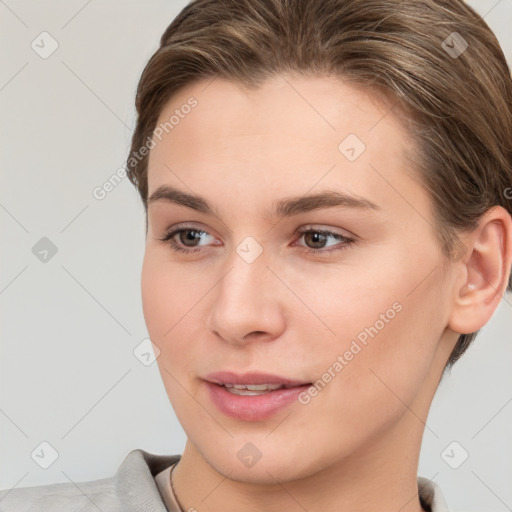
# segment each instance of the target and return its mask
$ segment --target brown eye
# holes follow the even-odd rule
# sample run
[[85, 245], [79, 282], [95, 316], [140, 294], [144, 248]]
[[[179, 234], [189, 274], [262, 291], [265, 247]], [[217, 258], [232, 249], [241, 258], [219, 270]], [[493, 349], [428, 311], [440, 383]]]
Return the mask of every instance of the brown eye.
[[197, 242], [200, 242], [202, 236], [205, 235], [211, 236], [206, 231], [193, 228], [183, 228], [172, 230], [159, 240], [170, 246], [173, 251], [186, 253], [200, 251], [202, 246]]
[[197, 230], [189, 229], [185, 229], [178, 232], [177, 233], [180, 244], [181, 243], [187, 247], [194, 247], [196, 246], [195, 242], [200, 241], [200, 237], [202, 233], [206, 232]]
[[[304, 238], [306, 245], [305, 249], [308, 253], [319, 254], [319, 255], [330, 252], [343, 249], [353, 244], [356, 240], [337, 233], [324, 230], [308, 229], [300, 232], [300, 238]], [[339, 242], [334, 244], [326, 245], [329, 239], [333, 239]], [[324, 248], [333, 246], [331, 248]]]
[[311, 248], [318, 249], [323, 248], [328, 237], [322, 233], [311, 231], [304, 233], [305, 240]]

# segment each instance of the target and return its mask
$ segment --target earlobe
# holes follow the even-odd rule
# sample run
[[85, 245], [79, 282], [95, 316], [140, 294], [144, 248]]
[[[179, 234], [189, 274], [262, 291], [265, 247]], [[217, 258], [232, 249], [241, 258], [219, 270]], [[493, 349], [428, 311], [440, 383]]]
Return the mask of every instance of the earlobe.
[[475, 332], [484, 326], [490, 319], [500, 302], [507, 288], [512, 262], [512, 217], [503, 207], [495, 206], [487, 211], [481, 218], [477, 227], [466, 239], [467, 255], [453, 265], [463, 265], [463, 283], [459, 280], [454, 287], [453, 294], [453, 306], [450, 318], [449, 327], [456, 332], [463, 334]]

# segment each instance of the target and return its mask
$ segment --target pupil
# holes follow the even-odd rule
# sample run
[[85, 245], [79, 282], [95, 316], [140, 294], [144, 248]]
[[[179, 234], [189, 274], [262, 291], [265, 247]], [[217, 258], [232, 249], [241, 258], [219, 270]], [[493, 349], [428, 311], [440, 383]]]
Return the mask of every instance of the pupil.
[[[185, 237], [186, 241], [191, 241], [193, 242], [199, 238], [196, 235], [199, 233], [195, 230], [188, 230], [181, 233], [182, 237], [184, 236], [182, 235], [186, 235]], [[183, 244], [186, 245], [187, 245], [187, 243]], [[193, 246], [194, 246], [194, 244], [190, 245]]]
[[[307, 235], [313, 238], [313, 244], [318, 244], [320, 241], [320, 249], [322, 247], [324, 242], [325, 242], [325, 235], [324, 235], [320, 233], [310, 233]], [[315, 247], [315, 248], [319, 248], [319, 247]]]

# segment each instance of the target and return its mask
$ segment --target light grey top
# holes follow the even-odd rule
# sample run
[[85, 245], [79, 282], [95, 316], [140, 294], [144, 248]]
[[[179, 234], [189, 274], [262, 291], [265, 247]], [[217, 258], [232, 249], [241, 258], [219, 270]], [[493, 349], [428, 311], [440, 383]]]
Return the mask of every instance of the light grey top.
[[[150, 453], [140, 449], [135, 449], [128, 454], [117, 470], [114, 476], [102, 479], [83, 482], [68, 482], [4, 490], [0, 491], [0, 512], [99, 512], [164, 512], [180, 512], [172, 493], [170, 482], [170, 472], [172, 465], [179, 461], [181, 455], [159, 455]], [[435, 483], [425, 478], [419, 477], [418, 482], [419, 493], [431, 508], [431, 512], [449, 512], [440, 489]]]

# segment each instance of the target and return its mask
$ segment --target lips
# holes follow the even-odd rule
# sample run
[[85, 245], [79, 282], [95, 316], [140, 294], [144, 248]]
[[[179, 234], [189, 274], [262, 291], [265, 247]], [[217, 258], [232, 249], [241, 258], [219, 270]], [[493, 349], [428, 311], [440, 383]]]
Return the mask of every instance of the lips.
[[310, 386], [310, 382], [299, 381], [271, 374], [255, 372], [240, 374], [232, 372], [215, 372], [205, 377], [204, 381], [209, 393], [209, 397], [215, 406], [224, 414], [236, 419], [244, 421], [262, 421], [269, 418], [284, 408], [290, 405], [297, 400], [299, 394]]
[[206, 376], [205, 380], [222, 385], [226, 384], [241, 385], [261, 385], [265, 384], [276, 385], [281, 385], [284, 387], [289, 387], [298, 386], [306, 384], [310, 384], [309, 382], [294, 380], [273, 374], [257, 372], [251, 372], [240, 374], [228, 371], [221, 371], [212, 373]]

